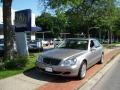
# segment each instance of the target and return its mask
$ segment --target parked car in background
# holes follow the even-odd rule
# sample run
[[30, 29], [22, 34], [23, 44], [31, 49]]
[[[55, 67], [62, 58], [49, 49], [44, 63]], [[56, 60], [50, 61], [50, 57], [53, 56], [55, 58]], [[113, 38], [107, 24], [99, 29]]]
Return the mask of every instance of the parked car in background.
[[55, 38], [53, 41], [54, 45], [54, 47], [56, 47], [60, 44], [62, 43], [63, 39], [59, 38]]
[[43, 51], [42, 42], [40, 41], [34, 40], [30, 40], [32, 41], [28, 41], [28, 50], [31, 51], [35, 50], [42, 51]]
[[79, 39], [75, 38], [77, 39], [67, 39], [63, 42], [56, 48], [42, 53], [37, 59], [36, 62], [36, 66], [38, 69], [39, 70], [47, 73], [50, 74], [65, 76], [73, 77], [74, 76], [78, 78], [76, 79], [81, 79], [85, 77], [86, 73], [86, 70], [93, 65], [97, 63], [103, 63], [104, 59], [104, 53], [102, 45], [97, 41], [99, 40], [93, 39]]
[[51, 45], [53, 45], [53, 40], [51, 38], [49, 41], [50, 46]]
[[48, 46], [49, 45], [49, 41], [45, 40], [42, 40], [42, 46]]

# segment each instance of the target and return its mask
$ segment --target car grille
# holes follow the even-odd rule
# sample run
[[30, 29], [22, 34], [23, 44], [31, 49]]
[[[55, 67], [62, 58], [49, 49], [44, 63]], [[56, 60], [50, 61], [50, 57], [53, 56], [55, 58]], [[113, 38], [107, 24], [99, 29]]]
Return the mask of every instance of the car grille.
[[60, 65], [58, 64], [62, 61], [58, 59], [57, 59], [44, 57], [43, 59], [43, 63], [51, 65]]

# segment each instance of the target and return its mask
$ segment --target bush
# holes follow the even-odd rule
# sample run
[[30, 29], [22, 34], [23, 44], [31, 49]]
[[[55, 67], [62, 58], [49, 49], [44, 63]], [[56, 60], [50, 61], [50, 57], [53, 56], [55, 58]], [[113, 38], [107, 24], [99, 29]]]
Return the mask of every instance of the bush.
[[8, 69], [14, 69], [18, 68], [19, 69], [25, 67], [28, 61], [28, 58], [25, 56], [19, 56], [15, 57], [13, 60], [9, 60], [5, 62], [5, 68]]
[[5, 68], [8, 69], [12, 69], [16, 68], [16, 62], [13, 60], [8, 60], [10, 61], [6, 61], [5, 64]]
[[0, 70], [3, 70], [5, 67], [4, 63], [1, 57], [0, 60]]

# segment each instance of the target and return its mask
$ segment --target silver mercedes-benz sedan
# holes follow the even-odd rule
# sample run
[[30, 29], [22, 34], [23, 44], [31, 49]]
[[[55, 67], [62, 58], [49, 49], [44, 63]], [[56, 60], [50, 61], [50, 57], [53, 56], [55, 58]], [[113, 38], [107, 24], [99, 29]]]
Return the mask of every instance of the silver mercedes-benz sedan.
[[102, 45], [97, 41], [99, 40], [93, 39], [86, 39], [70, 38], [72, 39], [68, 39], [64, 40], [57, 48], [41, 53], [43, 54], [39, 56], [36, 61], [36, 66], [38, 70], [51, 74], [59, 75], [64, 76], [68, 76], [72, 77], [74, 76], [78, 78], [76, 79], [81, 79], [85, 77], [86, 73], [86, 70], [92, 66], [97, 63], [101, 63], [102, 64], [104, 60], [103, 61], [104, 55], [104, 51]]

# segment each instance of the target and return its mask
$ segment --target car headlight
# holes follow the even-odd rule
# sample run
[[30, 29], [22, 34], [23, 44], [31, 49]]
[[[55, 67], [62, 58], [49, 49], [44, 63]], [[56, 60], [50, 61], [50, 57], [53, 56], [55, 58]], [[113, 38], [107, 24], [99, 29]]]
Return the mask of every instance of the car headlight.
[[37, 60], [35, 61], [40, 62], [44, 61], [43, 60], [43, 57], [42, 56], [38, 56]]
[[62, 66], [70, 66], [75, 65], [77, 60], [75, 58], [73, 59], [68, 59], [62, 62], [61, 65]]

